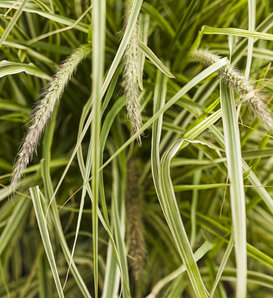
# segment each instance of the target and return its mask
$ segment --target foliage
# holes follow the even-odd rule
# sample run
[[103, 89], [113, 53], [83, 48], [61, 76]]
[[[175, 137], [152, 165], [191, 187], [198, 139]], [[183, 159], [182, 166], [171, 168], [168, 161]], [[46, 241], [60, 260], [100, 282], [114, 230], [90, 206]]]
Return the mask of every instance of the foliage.
[[[273, 37], [273, 14], [270, 0], [229, 1], [217, 0], [194, 1], [154, 0], [100, 0], [86, 1], [32, 0], [14, 1], [0, 1], [0, 118], [1, 122], [0, 173], [0, 297], [236, 297], [271, 297], [273, 286], [272, 224], [273, 218], [272, 184], [273, 142], [268, 128], [271, 124]], [[22, 179], [12, 170], [20, 148]], [[251, 110], [245, 102], [252, 97]], [[206, 57], [196, 58], [198, 52]], [[15, 183], [11, 185], [12, 171]], [[25, 169], [35, 151], [33, 159]]]

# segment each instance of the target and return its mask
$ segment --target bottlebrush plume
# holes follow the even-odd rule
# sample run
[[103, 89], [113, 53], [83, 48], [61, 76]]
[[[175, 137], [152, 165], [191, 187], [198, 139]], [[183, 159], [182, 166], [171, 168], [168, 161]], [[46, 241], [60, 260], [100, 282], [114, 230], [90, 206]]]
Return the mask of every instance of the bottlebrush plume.
[[83, 45], [74, 51], [59, 67], [56, 73], [52, 78], [48, 85], [46, 86], [42, 95], [42, 99], [35, 108], [30, 121], [30, 125], [28, 131], [25, 136], [22, 143], [14, 168], [12, 175], [11, 184], [12, 189], [15, 190], [21, 178], [24, 171], [31, 159], [36, 149], [42, 132], [45, 126], [52, 114], [56, 104], [62, 95], [66, 86], [67, 85], [80, 62], [91, 52], [91, 45]]

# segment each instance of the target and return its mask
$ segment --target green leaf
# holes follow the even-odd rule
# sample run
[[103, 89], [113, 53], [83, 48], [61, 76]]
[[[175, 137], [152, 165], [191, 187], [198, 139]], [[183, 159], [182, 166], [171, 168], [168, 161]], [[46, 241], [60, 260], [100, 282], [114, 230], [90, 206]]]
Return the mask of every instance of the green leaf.
[[[101, 101], [100, 94], [103, 82], [104, 72], [105, 37], [105, 25], [106, 17], [105, 19], [106, 1], [104, 0], [94, 0], [92, 3], [93, 32], [92, 49], [93, 49], [92, 54], [92, 107], [93, 121], [91, 126], [92, 130], [89, 146], [89, 151], [87, 163], [92, 164], [92, 192], [93, 196], [92, 207], [92, 221], [93, 243], [94, 282], [95, 294], [95, 298], [98, 298], [98, 219], [99, 197], [100, 175], [99, 170], [101, 162], [100, 158], [101, 146], [100, 138], [101, 130]], [[87, 169], [84, 181], [88, 180], [90, 172]]]
[[[203, 282], [198, 268], [194, 258], [193, 254], [185, 229], [181, 218], [180, 213], [175, 196], [170, 173], [170, 168], [171, 160], [181, 147], [185, 140], [183, 139], [175, 142], [164, 154], [161, 160], [160, 165], [159, 177], [160, 185], [160, 194], [159, 198], [163, 212], [174, 239], [183, 262], [185, 264], [190, 281], [195, 293], [196, 297], [208, 297], [208, 293]], [[202, 142], [194, 141], [190, 141], [190, 142], [203, 144]]]
[[2, 255], [8, 244], [15, 232], [19, 227], [26, 216], [29, 208], [30, 206], [30, 201], [29, 199], [21, 198], [16, 205], [4, 229], [1, 234], [0, 239], [0, 255]]
[[[134, 3], [131, 12], [124, 34], [123, 38], [117, 51], [114, 59], [111, 65], [103, 84], [100, 96], [100, 100], [103, 98], [110, 83], [113, 78], [128, 44], [135, 25], [137, 21], [138, 15], [142, 4], [142, 0], [134, 1]], [[69, 161], [63, 173], [55, 190], [54, 195], [56, 194], [71, 164], [73, 159], [77, 152], [86, 133], [93, 119], [93, 113], [90, 114], [78, 139]]]
[[149, 4], [145, 2], [143, 5], [142, 9], [145, 13], [149, 14], [154, 21], [167, 33], [173, 38], [175, 35], [175, 33], [173, 29], [169, 23], [166, 20], [159, 12], [156, 8]]
[[237, 272], [237, 278], [236, 297], [246, 297], [247, 283], [246, 276], [247, 278], [247, 261], [246, 238], [246, 221], [245, 198], [241, 152], [240, 138], [234, 98], [228, 87], [221, 82], [221, 97], [222, 114], [224, 131], [226, 154], [227, 160], [228, 174], [230, 182], [230, 189], [231, 207], [233, 226]]
[[8, 25], [5, 29], [1, 37], [0, 42], [0, 47], [1, 47], [3, 43], [7, 38], [13, 28], [18, 20], [22, 13], [24, 8], [26, 5], [28, 1], [29, 0], [24, 0], [20, 3], [18, 3], [18, 8], [16, 12], [12, 18]]
[[[43, 11], [39, 9], [35, 8], [37, 7], [32, 4], [28, 4], [30, 5], [26, 5], [26, 7], [23, 7], [22, 11], [31, 13], [39, 15], [47, 19], [55, 22], [61, 24], [69, 26], [73, 26], [76, 22], [75, 20], [59, 15], [49, 12]], [[20, 2], [16, 1], [1, 1], [0, 3], [0, 7], [3, 8], [8, 8], [12, 7], [17, 10], [21, 13], [20, 7]], [[74, 28], [85, 33], [88, 33], [88, 25], [82, 23], [78, 23]], [[26, 4], [27, 0], [22, 1]]]
[[13, 62], [4, 60], [3, 59], [0, 63], [0, 78], [5, 76], [19, 73], [24, 72], [31, 75], [44, 79], [49, 80], [52, 78], [46, 74], [33, 64], [31, 63], [28, 64], [24, 63]]
[[92, 24], [91, 24], [88, 29], [88, 37], [87, 42], [91, 44], [92, 42]]
[[[153, 288], [151, 292], [147, 297], [148, 298], [152, 298], [156, 297], [162, 288], [175, 279], [179, 276], [183, 274], [186, 270], [186, 268], [184, 264], [177, 269], [169, 274], [158, 282], [157, 283]], [[200, 260], [205, 254], [213, 248], [213, 246], [211, 243], [207, 242], [203, 243], [194, 254], [194, 258], [196, 262]]]
[[[179, 251], [181, 257], [185, 265], [194, 290], [197, 297], [207, 297], [207, 291], [203, 283], [192, 252], [180, 215], [175, 198], [170, 176], [170, 171], [169, 169], [171, 160], [174, 154], [180, 147], [182, 141], [178, 141], [177, 146], [173, 145], [163, 156], [159, 166], [159, 147], [161, 134], [162, 120], [163, 114], [157, 119], [153, 125], [152, 148], [151, 158], [152, 162], [152, 173], [156, 191], [161, 207]], [[157, 77], [154, 99], [154, 114], [161, 110], [164, 105], [166, 93], [166, 79], [162, 78], [162, 75], [158, 74]]]
[[170, 78], [175, 78], [175, 77], [168, 69], [159, 59], [152, 51], [148, 46], [143, 43], [144, 42], [139, 41], [139, 46], [142, 51], [149, 60], [161, 71], [167, 76]]
[[247, 37], [261, 39], [273, 41], [273, 35], [268, 33], [259, 32], [241, 29], [233, 28], [216, 28], [208, 26], [204, 26], [203, 29], [202, 33], [205, 34], [211, 34], [230, 35], [234, 36]]
[[55, 283], [59, 297], [64, 297], [63, 291], [60, 280], [55, 260], [53, 250], [50, 239], [47, 225], [47, 221], [44, 212], [42, 205], [41, 198], [41, 194], [38, 186], [31, 188], [30, 189], [30, 193], [31, 195], [37, 221], [39, 228], [44, 247], [48, 260], [51, 270]]
[[[117, 156], [131, 143], [136, 139], [149, 127], [165, 112], [193, 87], [201, 81], [220, 68], [229, 62], [226, 58], [223, 58], [206, 69], [199, 74], [188, 83], [178, 92], [159, 110], [143, 125], [141, 129], [126, 141], [103, 165], [102, 168], [109, 164], [113, 159]], [[221, 110], [209, 117], [212, 122], [213, 123], [218, 120], [221, 114]], [[192, 129], [197, 133], [197, 129]], [[210, 124], [207, 125], [210, 126]]]
[[[249, 31], [254, 31], [255, 29], [256, 11], [256, 0], [249, 0], [248, 3], [248, 16], [249, 18], [248, 23], [248, 27]], [[248, 79], [250, 73], [252, 60], [253, 51], [254, 39], [250, 37], [248, 41], [248, 53], [247, 58], [246, 69], [245, 74]]]

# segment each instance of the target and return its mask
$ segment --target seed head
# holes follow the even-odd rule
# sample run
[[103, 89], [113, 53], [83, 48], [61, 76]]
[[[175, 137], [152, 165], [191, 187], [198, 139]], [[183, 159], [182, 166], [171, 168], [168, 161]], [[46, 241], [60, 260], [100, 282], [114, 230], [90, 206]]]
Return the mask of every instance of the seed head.
[[141, 199], [139, 187], [139, 180], [140, 176], [139, 171], [136, 160], [131, 160], [128, 162], [127, 173], [127, 181], [126, 204], [127, 230], [129, 246], [128, 252], [130, 256], [130, 264], [132, 268], [135, 280], [138, 281], [142, 272], [144, 268], [145, 262], [145, 244], [143, 232], [143, 228], [141, 212]]
[[53, 111], [56, 104], [62, 95], [65, 88], [74, 72], [79, 64], [89, 53], [91, 49], [90, 45], [83, 45], [72, 53], [59, 67], [56, 73], [52, 78], [48, 85], [46, 86], [42, 95], [42, 99], [35, 108], [32, 114], [28, 131], [22, 143], [12, 175], [11, 184], [12, 189], [15, 190], [25, 169], [30, 161], [36, 149], [42, 132]]
[[[237, 93], [242, 99], [242, 100], [247, 102], [254, 113], [269, 129], [273, 129], [273, 120], [269, 110], [264, 101], [261, 95], [255, 89], [251, 82], [242, 74], [229, 64], [227, 64], [218, 70], [218, 74], [221, 79], [228, 85], [235, 89]], [[204, 65], [208, 66], [218, 61], [221, 57], [207, 50], [200, 49], [192, 52], [191, 57], [193, 60], [198, 61]]]
[[[133, 134], [139, 131], [142, 125], [141, 108], [139, 100], [140, 91], [139, 86], [138, 77], [139, 69], [138, 58], [139, 54], [138, 41], [138, 22], [134, 27], [132, 35], [125, 52], [124, 80], [125, 90], [126, 105], [128, 118], [131, 123]], [[127, 24], [128, 18], [130, 14], [132, 6], [133, 0], [127, 0], [127, 5], [125, 13], [125, 24]], [[141, 145], [141, 137], [138, 138], [139, 145]]]

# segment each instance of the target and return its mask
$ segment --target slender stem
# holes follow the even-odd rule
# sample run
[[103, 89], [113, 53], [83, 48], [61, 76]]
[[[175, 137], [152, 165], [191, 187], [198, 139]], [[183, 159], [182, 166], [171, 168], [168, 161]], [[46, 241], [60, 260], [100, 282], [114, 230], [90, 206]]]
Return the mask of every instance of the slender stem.
[[100, 93], [103, 82], [104, 63], [105, 21], [105, 0], [93, 0], [93, 37], [92, 68], [92, 76], [93, 114], [94, 116], [92, 124], [92, 140], [91, 138], [92, 146], [92, 174], [94, 178], [92, 181], [93, 203], [93, 215], [92, 219], [93, 229], [93, 249], [94, 271], [94, 279], [95, 297], [98, 297], [98, 213], [99, 191], [99, 182], [100, 174], [99, 176], [100, 160], [100, 140], [101, 118], [101, 110]]

